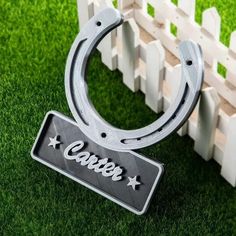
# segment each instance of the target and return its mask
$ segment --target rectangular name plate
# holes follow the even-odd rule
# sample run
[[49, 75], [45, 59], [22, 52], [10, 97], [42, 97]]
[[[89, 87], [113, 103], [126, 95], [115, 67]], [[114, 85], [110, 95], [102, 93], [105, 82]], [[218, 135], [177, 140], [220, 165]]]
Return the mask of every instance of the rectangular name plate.
[[163, 173], [163, 165], [148, 159], [143, 156], [132, 151], [128, 152], [119, 152], [110, 150], [100, 146], [89, 139], [82, 133], [76, 123], [72, 120], [57, 112], [50, 112], [46, 115], [34, 145], [31, 152], [32, 158], [68, 177], [94, 191], [131, 211], [136, 214], [140, 215], [146, 212], [152, 197]]

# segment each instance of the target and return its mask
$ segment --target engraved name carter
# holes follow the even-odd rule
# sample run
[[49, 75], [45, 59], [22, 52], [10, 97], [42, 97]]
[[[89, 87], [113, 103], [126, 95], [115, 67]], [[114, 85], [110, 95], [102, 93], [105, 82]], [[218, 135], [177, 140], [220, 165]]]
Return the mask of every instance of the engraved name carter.
[[111, 162], [110, 162], [108, 158], [100, 158], [97, 156], [86, 151], [81, 151], [84, 147], [85, 143], [82, 141], [75, 141], [66, 148], [64, 152], [64, 157], [68, 160], [73, 160], [80, 164], [82, 166], [87, 166], [88, 169], [92, 170], [97, 173], [101, 173], [104, 177], [111, 177], [113, 181], [118, 181], [122, 180], [122, 176], [123, 170], [121, 167], [115, 165], [115, 163]]

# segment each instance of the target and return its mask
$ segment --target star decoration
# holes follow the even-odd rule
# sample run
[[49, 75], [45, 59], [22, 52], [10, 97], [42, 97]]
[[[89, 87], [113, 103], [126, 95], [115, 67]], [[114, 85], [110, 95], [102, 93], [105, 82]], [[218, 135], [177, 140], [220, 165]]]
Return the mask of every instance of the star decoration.
[[59, 142], [58, 140], [59, 136], [57, 135], [53, 138], [49, 137], [50, 143], [49, 142], [48, 146], [52, 146], [55, 150], [56, 148], [59, 144], [61, 144], [60, 140]]
[[136, 176], [132, 178], [130, 177], [128, 177], [129, 181], [130, 182], [126, 185], [128, 186], [132, 186], [132, 187], [135, 192], [136, 188], [136, 185], [140, 185], [141, 183], [137, 181], [137, 176]]

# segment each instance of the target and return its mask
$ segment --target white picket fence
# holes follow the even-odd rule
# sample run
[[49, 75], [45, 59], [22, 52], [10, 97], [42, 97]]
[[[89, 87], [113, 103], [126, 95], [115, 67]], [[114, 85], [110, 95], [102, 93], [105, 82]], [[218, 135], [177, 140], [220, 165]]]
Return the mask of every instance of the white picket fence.
[[[205, 63], [205, 81], [200, 100], [197, 107], [188, 121], [179, 131], [179, 135], [189, 135], [194, 141], [194, 150], [207, 161], [213, 158], [222, 166], [221, 174], [232, 186], [236, 187], [236, 32], [232, 33], [230, 47], [228, 48], [219, 41], [221, 21], [219, 14], [214, 7], [203, 12], [203, 21], [201, 26], [194, 21], [195, 11], [195, 0], [178, 0], [178, 7], [169, 0], [118, 0], [118, 9], [125, 15], [125, 23], [106, 37], [99, 46], [103, 63], [111, 70], [119, 69], [123, 74], [123, 82], [134, 92], [140, 90], [145, 94], [147, 105], [156, 112], [165, 111], [176, 95], [181, 76], [181, 67], [179, 63], [179, 57], [178, 46], [181, 40], [193, 40], [201, 45], [203, 51]], [[104, 7], [113, 7], [112, 0], [77, 0], [80, 28], [95, 14]], [[218, 62], [227, 69], [226, 79], [222, 77], [217, 71]], [[177, 32], [176, 36], [171, 33], [171, 24], [175, 25]], [[147, 11], [148, 7], [154, 10], [154, 17], [150, 16]]]

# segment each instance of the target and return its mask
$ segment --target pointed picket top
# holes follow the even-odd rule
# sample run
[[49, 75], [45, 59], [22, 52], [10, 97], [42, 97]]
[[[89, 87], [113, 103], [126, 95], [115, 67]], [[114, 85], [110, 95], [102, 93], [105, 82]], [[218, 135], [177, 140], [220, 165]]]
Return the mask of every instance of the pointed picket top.
[[203, 17], [202, 26], [213, 38], [218, 40], [220, 36], [221, 24], [221, 18], [216, 8], [214, 7], [209, 9], [208, 9], [203, 12]]
[[236, 52], [236, 31], [234, 31], [233, 33], [232, 31], [230, 42], [230, 48], [235, 54]]
[[178, 6], [184, 13], [190, 17], [190, 19], [194, 20], [195, 18], [195, 12], [196, 0], [179, 0], [178, 2]]

